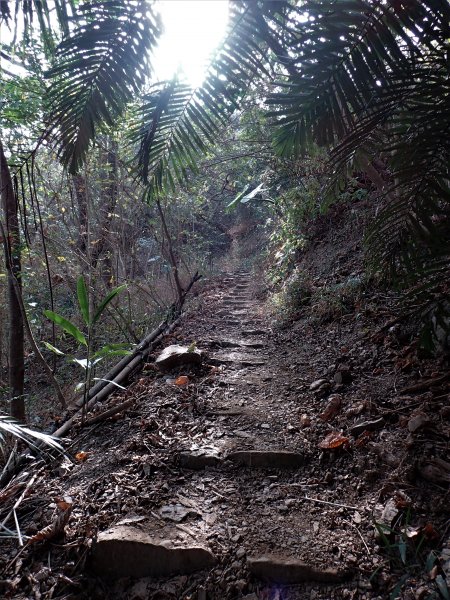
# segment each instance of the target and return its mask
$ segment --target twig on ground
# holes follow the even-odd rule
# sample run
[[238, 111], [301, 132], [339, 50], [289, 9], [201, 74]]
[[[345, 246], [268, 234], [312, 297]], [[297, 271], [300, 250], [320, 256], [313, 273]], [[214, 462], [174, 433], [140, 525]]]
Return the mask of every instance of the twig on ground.
[[13, 513], [15, 525], [17, 533], [19, 545], [20, 546], [22, 547], [24, 545], [23, 542], [22, 536], [19, 523], [18, 521], [17, 514], [15, 509], [13, 509]]
[[27, 484], [25, 488], [11, 510], [7, 515], [0, 525], [1, 527], [5, 526], [10, 517], [14, 514], [16, 510], [23, 500], [28, 491], [31, 487], [41, 471], [42, 471], [42, 467], [37, 473], [33, 475]]
[[362, 510], [358, 507], [356, 507], [344, 504], [337, 503], [318, 499], [317, 498], [313, 498], [306, 496], [302, 496], [301, 499], [328, 505], [351, 510], [355, 510], [357, 511]]
[[343, 520], [343, 522], [349, 525], [356, 530], [357, 533], [363, 543], [364, 546], [366, 550], [368, 556], [370, 556], [370, 550], [360, 531], [356, 525], [355, 525], [349, 521], [345, 520]]
[[428, 390], [432, 386], [441, 383], [445, 382], [450, 376], [450, 372], [441, 376], [423, 381], [405, 388], [404, 388], [399, 392], [401, 395]]
[[124, 402], [101, 413], [97, 415], [95, 415], [91, 418], [85, 420], [84, 425], [85, 427], [96, 423], [104, 420], [116, 414], [125, 410], [131, 406], [137, 401], [137, 397], [132, 397], [134, 398], [129, 399]]

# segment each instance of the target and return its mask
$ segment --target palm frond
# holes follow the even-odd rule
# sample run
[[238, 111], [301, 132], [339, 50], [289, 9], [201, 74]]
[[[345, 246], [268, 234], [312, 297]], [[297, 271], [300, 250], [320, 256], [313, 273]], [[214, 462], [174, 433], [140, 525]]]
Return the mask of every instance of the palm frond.
[[[70, 27], [71, 18], [75, 11], [77, 2], [76, 0], [54, 0], [51, 4], [46, 0], [17, 0], [12, 15], [11, 6], [14, 3], [9, 0], [0, 0], [0, 22], [4, 22], [9, 27], [13, 26], [13, 39], [16, 40], [18, 29], [21, 28], [21, 37], [25, 44], [33, 44], [33, 33], [35, 23], [37, 19], [39, 33], [42, 40], [45, 53], [49, 57], [53, 52], [58, 39], [61, 33], [68, 35]], [[19, 16], [23, 20], [19, 24]]]
[[280, 91], [272, 95], [268, 103], [273, 107], [272, 114], [278, 126], [275, 147], [280, 156], [303, 152], [311, 137], [320, 144], [333, 145], [353, 131], [354, 127], [373, 105], [374, 100], [389, 87], [392, 78], [402, 71], [407, 71], [422, 61], [423, 49], [435, 50], [436, 38], [445, 38], [444, 25], [450, 14], [449, 4], [444, 0], [412, 0], [408, 3], [374, 0], [347, 0], [340, 2], [329, 2], [325, 0], [311, 0], [302, 4], [303, 18], [298, 22], [295, 42], [289, 46], [289, 53], [295, 57], [296, 74], [290, 74], [286, 81], [280, 83]]
[[137, 159], [139, 176], [146, 186], [148, 194], [159, 193], [185, 181], [190, 171], [195, 171], [198, 158], [216, 141], [219, 133], [239, 106], [255, 78], [269, 77], [267, 57], [268, 38], [257, 34], [261, 29], [261, 18], [264, 27], [288, 8], [290, 2], [258, 2], [258, 12], [254, 10], [255, 2], [244, 2], [231, 5], [231, 10], [228, 33], [220, 50], [212, 61], [205, 81], [201, 87], [194, 90], [177, 80], [154, 86], [144, 98], [139, 121], [131, 133], [131, 138], [139, 147]]
[[57, 129], [55, 136], [60, 159], [71, 173], [76, 173], [83, 161], [97, 130], [102, 124], [111, 125], [142, 86], [149, 67], [149, 53], [155, 46], [160, 30], [160, 24], [152, 11], [153, 7], [143, 0], [110, 0], [103, 2], [88, 2], [81, 5], [75, 18], [76, 28], [57, 48], [55, 65], [47, 74], [50, 84], [47, 101], [48, 109], [48, 119], [50, 126]]
[[25, 442], [31, 449], [42, 451], [43, 446], [46, 446], [53, 450], [55, 450], [59, 453], [64, 453], [65, 451], [59, 442], [53, 436], [32, 430], [6, 415], [0, 415], [0, 446], [4, 443], [5, 435], [8, 434]]

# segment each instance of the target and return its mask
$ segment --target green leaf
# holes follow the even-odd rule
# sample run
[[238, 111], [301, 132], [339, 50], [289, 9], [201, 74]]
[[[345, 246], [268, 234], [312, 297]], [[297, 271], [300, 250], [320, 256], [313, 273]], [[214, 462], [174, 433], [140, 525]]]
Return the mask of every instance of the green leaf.
[[435, 581], [440, 593], [445, 600], [450, 600], [450, 593], [446, 582], [443, 576], [441, 575], [437, 575]]
[[51, 351], [60, 356], [64, 356], [65, 354], [65, 353], [61, 351], [54, 346], [48, 342], [44, 341], [44, 345]]
[[235, 198], [226, 206], [226, 209], [232, 209], [236, 207], [241, 201], [244, 197], [246, 193], [250, 188], [250, 186], [247, 186], [243, 191], [239, 192]]
[[408, 574], [404, 574], [397, 583], [395, 587], [391, 592], [389, 598], [389, 600], [398, 600], [400, 596], [401, 590], [403, 586], [409, 578], [411, 576]]
[[82, 332], [72, 323], [57, 313], [49, 310], [45, 310], [44, 315], [60, 327], [67, 333], [73, 337], [76, 341], [83, 345], [87, 347], [87, 342]]
[[92, 357], [94, 359], [98, 357], [123, 356], [129, 355], [130, 352], [128, 348], [128, 344], [110, 344], [104, 346], [94, 353]]
[[104, 311], [107, 306], [113, 299], [116, 296], [126, 288], [125, 284], [117, 287], [112, 290], [103, 300], [96, 310], [94, 316], [92, 320], [92, 325], [96, 323]]
[[77, 283], [77, 292], [79, 307], [85, 322], [88, 327], [90, 326], [89, 304], [89, 300], [86, 286], [85, 281], [83, 276], [79, 276]]
[[401, 536], [398, 545], [400, 556], [403, 563], [404, 564], [406, 564], [407, 545], [405, 539]]

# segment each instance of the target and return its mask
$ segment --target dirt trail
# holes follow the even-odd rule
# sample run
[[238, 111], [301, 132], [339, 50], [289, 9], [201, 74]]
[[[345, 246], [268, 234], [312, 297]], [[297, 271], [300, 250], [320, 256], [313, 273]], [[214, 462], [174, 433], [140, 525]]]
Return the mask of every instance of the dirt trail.
[[[74, 505], [64, 544], [53, 547], [50, 570], [46, 545], [38, 546], [14, 561], [16, 573], [23, 573], [14, 593], [6, 586], [5, 598], [52, 598], [52, 584], [63, 598], [169, 600], [278, 600], [351, 598], [366, 600], [386, 597], [372, 588], [369, 579], [384, 560], [374, 549], [373, 515], [397, 489], [390, 481], [380, 490], [387, 468], [365, 445], [324, 449], [319, 446], [331, 431], [350, 431], [356, 422], [379, 422], [380, 406], [375, 403], [399, 383], [383, 375], [374, 387], [372, 372], [377, 361], [376, 346], [359, 335], [366, 324], [358, 320], [331, 324], [314, 331], [305, 319], [288, 332], [271, 331], [267, 316], [253, 292], [255, 284], [248, 272], [228, 274], [198, 297], [197, 304], [164, 345], [194, 342], [206, 355], [203, 366], [175, 369], [162, 375], [151, 360], [125, 393], [109, 399], [111, 405], [133, 398], [135, 404], [123, 414], [84, 430], [74, 438], [73, 450], [86, 452], [86, 460], [74, 465], [67, 462], [36, 482], [33, 495], [21, 505], [17, 515], [28, 536], [55, 518], [55, 507], [48, 499], [68, 498]], [[345, 406], [329, 419], [320, 418], [335, 397]], [[152, 577], [141, 577], [141, 569], [148, 551], [154, 570]], [[395, 453], [402, 441], [397, 432], [388, 450]], [[182, 374], [189, 378], [188, 386], [176, 386], [175, 379]], [[116, 578], [129, 570], [138, 575], [138, 579]], [[145, 536], [153, 538], [152, 546], [138, 545]], [[99, 539], [92, 561], [92, 537]], [[426, 489], [422, 494], [422, 509], [426, 509]], [[386, 442], [390, 435], [384, 428], [381, 434]], [[8, 559], [14, 558], [18, 551], [13, 548]], [[177, 575], [161, 575], [175, 569]]]

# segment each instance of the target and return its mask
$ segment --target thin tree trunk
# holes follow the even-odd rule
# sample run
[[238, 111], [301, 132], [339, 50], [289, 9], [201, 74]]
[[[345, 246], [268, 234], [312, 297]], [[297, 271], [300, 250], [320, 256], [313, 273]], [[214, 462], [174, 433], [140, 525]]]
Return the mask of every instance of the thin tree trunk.
[[20, 421], [25, 421], [24, 384], [24, 328], [20, 305], [14, 284], [14, 278], [18, 284], [17, 294], [22, 294], [21, 269], [20, 232], [18, 213], [18, 205], [9, 168], [1, 141], [0, 142], [0, 184], [2, 205], [5, 223], [5, 237], [4, 241], [5, 255], [5, 260], [8, 277], [7, 295], [9, 319], [9, 340], [8, 344], [9, 362], [9, 376], [10, 410], [11, 416]]
[[163, 232], [167, 242], [168, 254], [172, 269], [172, 273], [176, 289], [177, 295], [177, 305], [182, 305], [183, 299], [184, 290], [181, 284], [179, 276], [178, 265], [178, 261], [175, 255], [172, 239], [169, 232], [165, 216], [160, 203], [159, 199], [156, 199], [156, 204], [157, 208], [160, 218], [162, 226]]
[[100, 214], [99, 226], [95, 245], [92, 249], [92, 266], [96, 269], [100, 261], [101, 275], [107, 288], [112, 288], [112, 262], [111, 255], [113, 247], [111, 243], [111, 224], [117, 200], [118, 182], [117, 143], [113, 141], [109, 141], [109, 148], [103, 155], [104, 167], [102, 174], [102, 179], [99, 210]]
[[88, 225], [88, 211], [87, 207], [86, 184], [85, 177], [81, 173], [76, 175], [73, 175], [72, 180], [75, 192], [75, 196], [78, 204], [78, 236], [77, 247], [82, 255], [86, 254], [87, 247]]

